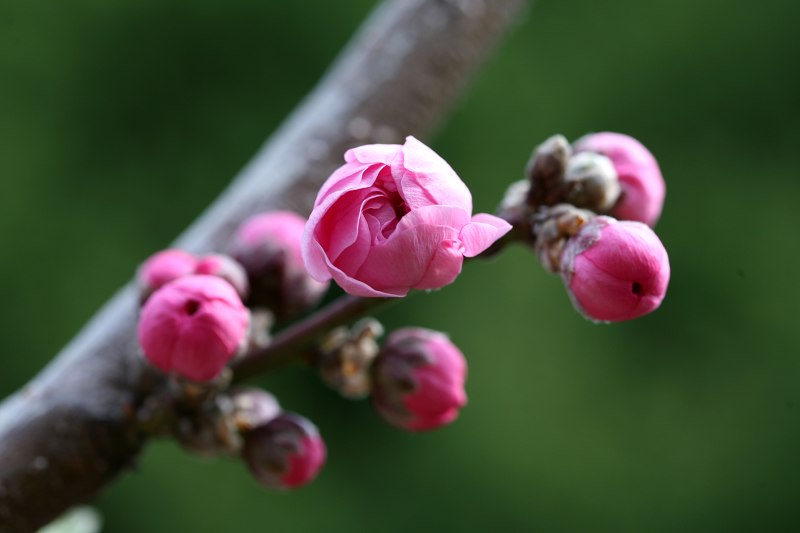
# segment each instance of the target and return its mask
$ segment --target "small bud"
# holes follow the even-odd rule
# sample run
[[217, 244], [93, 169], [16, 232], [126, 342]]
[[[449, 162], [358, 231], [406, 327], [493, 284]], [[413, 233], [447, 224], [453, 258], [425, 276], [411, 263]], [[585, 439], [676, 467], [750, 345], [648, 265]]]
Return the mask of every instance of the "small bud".
[[248, 338], [246, 346], [241, 355], [264, 349], [268, 346], [271, 341], [271, 329], [274, 324], [274, 316], [268, 309], [256, 307], [250, 310], [250, 324], [248, 332]]
[[610, 159], [603, 155], [592, 152], [577, 153], [570, 159], [565, 176], [565, 184], [568, 190], [564, 200], [568, 203], [597, 212], [606, 212], [614, 206], [618, 199], [621, 191], [616, 171]]
[[249, 286], [247, 274], [242, 266], [236, 261], [229, 256], [218, 254], [212, 254], [200, 258], [195, 269], [195, 274], [210, 275], [220, 277], [232, 285], [239, 295], [242, 300], [246, 300], [248, 294]]
[[234, 418], [237, 429], [241, 432], [245, 433], [255, 428], [266, 424], [278, 416], [281, 412], [280, 406], [276, 398], [271, 394], [261, 389], [253, 388], [242, 388], [233, 391], [231, 395], [234, 406]]
[[437, 428], [453, 421], [467, 401], [464, 389], [467, 367], [463, 354], [443, 333], [421, 328], [405, 328], [394, 332], [389, 336], [374, 365], [373, 403], [380, 414], [393, 425], [412, 431], [421, 431]]
[[249, 313], [230, 284], [217, 277], [204, 275], [192, 275], [177, 279], [165, 285], [151, 296], [142, 309], [138, 327], [138, 337], [145, 356], [154, 366], [167, 373], [174, 372], [188, 379], [202, 382], [211, 380], [218, 376], [246, 340], [249, 318]]
[[145, 301], [153, 292], [165, 284], [178, 278], [194, 273], [198, 260], [192, 255], [179, 249], [168, 249], [156, 253], [149, 257], [138, 269], [136, 278], [140, 293], [141, 301]]
[[590, 320], [605, 322], [630, 320], [651, 312], [659, 307], [665, 295], [670, 275], [669, 260], [664, 246], [652, 230], [644, 224], [633, 221], [620, 221], [604, 216], [597, 216], [584, 225], [576, 235], [567, 242], [561, 260], [561, 270], [562, 278], [575, 307]]
[[176, 416], [172, 423], [171, 433], [184, 448], [195, 454], [206, 457], [212, 457], [222, 454], [240, 454], [243, 445], [241, 436], [235, 423], [233, 400], [228, 396], [220, 393], [208, 398], [204, 403], [193, 405], [179, 402], [175, 404]]
[[356, 323], [352, 329], [342, 328], [335, 329], [325, 338], [319, 347], [319, 355], [317, 363], [322, 379], [332, 388], [338, 391], [342, 396], [352, 399], [358, 399], [366, 397], [370, 393], [372, 384], [370, 372], [371, 364], [379, 352], [379, 348], [376, 341], [383, 333], [383, 328], [379, 321], [372, 318], [365, 318]]
[[579, 231], [581, 227], [595, 215], [589, 211], [581, 209], [569, 204], [558, 204], [550, 207], [540, 207], [533, 216], [533, 233], [536, 237], [534, 248], [543, 267], [551, 273], [558, 273], [560, 269], [560, 263], [564, 247], [567, 241]]
[[274, 489], [289, 489], [303, 486], [314, 479], [326, 461], [326, 448], [315, 425], [304, 417], [291, 413], [283, 413], [266, 424], [258, 427], [246, 434], [243, 455], [252, 474], [262, 485]]
[[316, 281], [306, 272], [301, 253], [301, 243], [307, 220], [296, 214], [285, 210], [259, 214], [245, 221], [237, 230], [234, 241], [230, 249], [230, 255], [243, 266], [249, 277], [251, 290], [250, 303], [267, 307], [280, 318], [285, 318], [314, 306], [327, 290], [329, 283]]
[[609, 213], [622, 220], [640, 221], [652, 227], [660, 217], [665, 195], [665, 184], [658, 163], [649, 150], [634, 138], [624, 134], [609, 132], [601, 132], [585, 136], [574, 143], [575, 153], [590, 152], [601, 154], [609, 158], [614, 165], [622, 191], [619, 201]]
[[535, 149], [526, 166], [526, 174], [531, 182], [531, 186], [528, 198], [528, 204], [532, 206], [551, 205], [559, 202], [560, 198], [555, 197], [551, 198], [553, 192], [560, 190], [571, 154], [571, 146], [563, 135], [557, 134], [547, 139]]

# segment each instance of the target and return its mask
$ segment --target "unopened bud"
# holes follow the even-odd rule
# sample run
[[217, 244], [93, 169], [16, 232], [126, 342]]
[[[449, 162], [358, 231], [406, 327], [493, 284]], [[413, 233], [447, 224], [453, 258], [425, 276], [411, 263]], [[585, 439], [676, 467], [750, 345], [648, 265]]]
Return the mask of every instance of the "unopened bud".
[[195, 274], [210, 275], [219, 277], [230, 283], [237, 292], [242, 300], [246, 300], [249, 292], [249, 286], [247, 274], [242, 266], [232, 258], [226, 255], [216, 254], [212, 254], [200, 258], [195, 269]]
[[456, 419], [460, 409], [468, 402], [464, 388], [467, 371], [467, 364], [462, 353], [443, 333], [421, 328], [405, 328], [394, 332], [390, 335], [374, 364], [373, 402], [378, 412], [389, 422], [406, 430], [419, 431], [433, 429], [449, 423]]
[[371, 365], [380, 350], [376, 341], [383, 333], [383, 327], [378, 321], [372, 318], [366, 318], [355, 324], [351, 330], [344, 328], [338, 328], [330, 333], [319, 346], [319, 357], [317, 363], [322, 379], [331, 387], [347, 398], [358, 399], [366, 397], [370, 392], [372, 383], [370, 372]]
[[189, 405], [178, 402], [174, 407], [176, 411], [176, 417], [173, 422], [172, 433], [178, 442], [186, 449], [198, 455], [210, 457], [222, 454], [237, 454], [241, 451], [242, 443], [242, 438], [235, 425], [233, 413], [234, 406], [231, 398], [221, 393], [210, 398], [202, 404], [196, 405]]
[[269, 308], [279, 318], [286, 318], [315, 305], [327, 290], [329, 284], [316, 281], [307, 272], [301, 256], [301, 244], [306, 222], [304, 218], [287, 210], [258, 214], [245, 221], [238, 229], [230, 249], [230, 255], [243, 266], [249, 277], [251, 293], [249, 303]]
[[266, 424], [278, 416], [281, 412], [280, 406], [276, 398], [271, 394], [261, 389], [255, 388], [243, 388], [232, 391], [231, 396], [234, 407], [234, 420], [237, 428], [241, 433], [245, 433], [255, 428]]
[[534, 151], [526, 166], [526, 173], [531, 183], [531, 188], [529, 193], [528, 202], [530, 206], [552, 205], [561, 200], [556, 197], [551, 197], [552, 193], [560, 190], [571, 154], [571, 146], [563, 135], [558, 134], [549, 138], [537, 147]]
[[307, 419], [294, 413], [283, 413], [266, 424], [257, 427], [245, 435], [243, 455], [250, 471], [261, 484], [271, 489], [289, 489], [303, 486], [314, 479], [326, 461], [326, 447], [315, 425]]
[[670, 275], [670, 266], [666, 250], [654, 232], [645, 224], [632, 221], [620, 221], [604, 216], [599, 216], [586, 223], [575, 236], [567, 242], [561, 260], [561, 272], [563, 281], [576, 308], [589, 319], [600, 322], [609, 322], [629, 320], [649, 313], [659, 307], [665, 295]]
[[568, 203], [597, 212], [606, 212], [614, 206], [620, 196], [620, 186], [618, 182], [616, 171], [610, 159], [600, 154], [589, 152], [576, 153], [570, 160], [565, 177], [565, 185], [568, 191], [564, 199]]
[[543, 267], [552, 273], [559, 272], [561, 259], [564, 247], [569, 239], [576, 234], [585, 223], [596, 215], [592, 213], [569, 204], [558, 204], [551, 207], [541, 207], [534, 215], [533, 233], [536, 237], [534, 248]]
[[168, 249], [156, 253], [151, 256], [139, 267], [136, 277], [141, 301], [144, 302], [153, 292], [169, 282], [181, 277], [193, 274], [197, 264], [197, 259], [192, 255], [184, 251], [176, 249]]
[[177, 279], [163, 286], [150, 297], [142, 309], [138, 327], [138, 337], [144, 354], [148, 361], [165, 373], [175, 373], [190, 380], [203, 382], [212, 380], [219, 375], [246, 340], [249, 320], [249, 312], [231, 285], [220, 278], [204, 275], [192, 275]]
[[624, 134], [609, 132], [601, 132], [585, 136], [574, 143], [575, 153], [592, 152], [604, 155], [610, 159], [616, 171], [622, 192], [620, 199], [610, 211], [611, 215], [621, 220], [632, 220], [642, 222], [652, 227], [660, 217], [665, 195], [665, 184], [658, 163], [649, 150], [634, 138]]

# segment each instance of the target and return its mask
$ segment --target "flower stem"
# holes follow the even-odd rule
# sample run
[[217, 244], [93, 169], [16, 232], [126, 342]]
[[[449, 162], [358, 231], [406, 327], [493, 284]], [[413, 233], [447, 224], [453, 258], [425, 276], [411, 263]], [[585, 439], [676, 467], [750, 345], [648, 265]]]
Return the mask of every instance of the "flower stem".
[[303, 353], [319, 336], [336, 327], [344, 324], [391, 300], [398, 300], [393, 298], [365, 298], [346, 295], [337, 299], [306, 318], [295, 323], [278, 333], [267, 347], [249, 354], [235, 363], [232, 368], [234, 372], [234, 382], [239, 382], [257, 375], [284, 364]]

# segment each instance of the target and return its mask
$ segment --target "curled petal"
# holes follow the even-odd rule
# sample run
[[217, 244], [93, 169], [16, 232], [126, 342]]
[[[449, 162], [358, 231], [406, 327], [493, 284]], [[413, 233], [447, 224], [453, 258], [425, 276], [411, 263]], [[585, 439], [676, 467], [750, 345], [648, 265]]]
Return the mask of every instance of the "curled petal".
[[[440, 253], [442, 242], [457, 240], [457, 230], [446, 226], [420, 225], [402, 231], [398, 231], [387, 241], [372, 248], [367, 259], [354, 277], [377, 290], [405, 294], [409, 288], [415, 287], [422, 282], [426, 282], [426, 288], [436, 288], [429, 285], [435, 278], [450, 284], [454, 278], [449, 278], [453, 271], [459, 270], [464, 257], [459, 254], [453, 254], [445, 250]], [[438, 274], [427, 275], [432, 263]]]
[[464, 257], [473, 257], [478, 255], [485, 250], [501, 237], [511, 230], [512, 226], [504, 220], [498, 217], [483, 213], [473, 216], [471, 222], [463, 227], [461, 231], [460, 238], [464, 248]]
[[355, 164], [357, 165], [346, 164], [335, 171], [326, 181], [319, 192], [315, 201], [315, 210], [328, 200], [327, 205], [332, 205], [335, 200], [343, 193], [354, 190], [358, 190], [372, 187], [379, 178], [382, 172], [388, 175], [391, 169], [386, 165], [382, 164]]
[[392, 166], [392, 174], [404, 200], [412, 210], [421, 207], [431, 205], [445, 205], [456, 206], [471, 214], [472, 210], [472, 199], [470, 191], [446, 161], [428, 147], [410, 135], [403, 146], [403, 156], [402, 165], [396, 164]]
[[374, 144], [360, 146], [349, 150], [345, 153], [344, 158], [347, 163], [354, 163], [369, 164], [380, 163], [387, 166], [393, 164], [397, 159], [401, 157], [401, 146], [394, 144]]

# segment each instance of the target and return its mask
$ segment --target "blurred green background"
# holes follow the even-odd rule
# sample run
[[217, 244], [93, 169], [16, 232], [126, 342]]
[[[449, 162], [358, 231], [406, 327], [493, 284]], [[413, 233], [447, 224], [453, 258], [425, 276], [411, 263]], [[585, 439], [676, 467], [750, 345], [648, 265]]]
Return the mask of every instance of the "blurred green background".
[[[382, 423], [367, 403], [349, 403], [324, 388], [312, 373], [298, 367], [262, 380], [287, 406], [316, 420], [329, 445], [329, 463], [316, 483], [293, 494], [277, 494], [260, 489], [236, 460], [199, 460], [164, 442], [148, 448], [137, 471], [127, 475], [97, 501], [109, 532], [250, 531], [760, 531], [797, 530], [800, 462], [800, 341], [796, 266], [800, 258], [796, 219], [800, 194], [796, 148], [800, 143], [799, 2], [714, 0], [541, 0], [474, 83], [432, 143], [473, 189], [477, 209], [492, 210], [509, 180], [518, 179], [531, 147], [556, 131], [573, 138], [594, 130], [624, 131], [641, 139], [659, 158], [668, 186], [666, 210], [657, 229], [671, 256], [672, 281], [661, 310], [633, 323], [593, 326], [573, 311], [559, 279], [543, 272], [530, 252], [515, 248], [491, 263], [470, 264], [456, 284], [433, 295], [418, 294], [383, 315], [387, 327], [419, 324], [448, 332], [470, 358], [469, 405], [452, 427], [422, 436], [405, 434]], [[0, 397], [20, 387], [58, 351], [147, 255], [169, 243], [218, 193], [308, 91], [372, 6], [373, 0], [295, 2], [116, 0], [2, 0], [0, 18]]]

